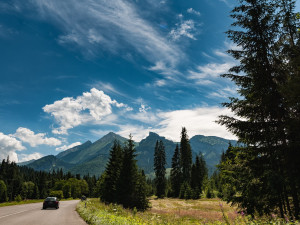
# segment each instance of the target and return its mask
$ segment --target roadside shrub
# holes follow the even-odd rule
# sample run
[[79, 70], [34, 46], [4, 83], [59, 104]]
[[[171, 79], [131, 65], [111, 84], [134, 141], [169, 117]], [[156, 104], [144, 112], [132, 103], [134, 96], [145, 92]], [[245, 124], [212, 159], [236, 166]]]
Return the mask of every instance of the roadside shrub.
[[55, 190], [57, 191], [52, 191], [50, 192], [50, 196], [57, 197], [59, 199], [63, 199], [64, 198], [63, 193], [63, 191], [61, 190]]

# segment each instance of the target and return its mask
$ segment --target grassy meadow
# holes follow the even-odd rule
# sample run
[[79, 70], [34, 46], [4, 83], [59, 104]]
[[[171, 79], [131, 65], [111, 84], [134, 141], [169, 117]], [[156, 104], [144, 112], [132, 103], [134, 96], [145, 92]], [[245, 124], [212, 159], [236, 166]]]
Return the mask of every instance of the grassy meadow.
[[100, 202], [99, 199], [89, 199], [85, 202], [80, 202], [77, 206], [77, 210], [80, 215], [87, 223], [92, 225], [101, 224], [109, 225], [112, 224], [125, 224], [129, 225], [142, 224], [166, 224], [170, 225], [183, 224], [300, 224], [288, 221], [277, 219], [279, 218], [261, 218], [257, 220], [252, 220], [248, 216], [239, 214], [234, 207], [232, 207], [219, 199], [211, 199], [189, 200], [173, 199], [167, 198], [165, 199], [151, 199], [151, 203], [152, 207], [148, 210], [144, 212], [138, 212], [134, 210], [128, 210], [118, 205], [106, 205]]

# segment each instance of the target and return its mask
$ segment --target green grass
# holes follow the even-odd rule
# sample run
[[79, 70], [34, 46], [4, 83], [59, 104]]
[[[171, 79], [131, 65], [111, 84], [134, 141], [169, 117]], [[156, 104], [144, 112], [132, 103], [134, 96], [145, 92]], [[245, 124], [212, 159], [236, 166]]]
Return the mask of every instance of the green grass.
[[24, 200], [17, 202], [19, 201], [15, 201], [0, 203], [0, 207], [9, 206], [15, 205], [19, 205], [33, 203], [43, 202], [45, 200], [43, 199], [36, 199], [32, 200]]
[[167, 199], [151, 200], [152, 208], [144, 212], [137, 212], [125, 209], [119, 205], [106, 205], [100, 202], [99, 199], [87, 199], [85, 208], [85, 202], [80, 202], [77, 206], [77, 211], [86, 222], [91, 225], [101, 225], [99, 224], [108, 225], [119, 225], [123, 224], [130, 225], [150, 224], [157, 225], [163, 224], [167, 225], [202, 224], [233, 224], [237, 225], [242, 224], [252, 225], [267, 224], [273, 225], [288, 224], [300, 224], [300, 223], [296, 222], [295, 223], [283, 220], [284, 219], [266, 217], [253, 220], [248, 216], [242, 216], [236, 212], [236, 209], [231, 207], [224, 202], [218, 199], [209, 199], [193, 200]]

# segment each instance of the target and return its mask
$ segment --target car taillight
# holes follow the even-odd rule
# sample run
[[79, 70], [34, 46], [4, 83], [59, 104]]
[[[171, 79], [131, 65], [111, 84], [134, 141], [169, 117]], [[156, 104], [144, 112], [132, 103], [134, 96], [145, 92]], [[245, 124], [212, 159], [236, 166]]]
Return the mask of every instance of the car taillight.
[[57, 204], [60, 202], [56, 201], [56, 205]]

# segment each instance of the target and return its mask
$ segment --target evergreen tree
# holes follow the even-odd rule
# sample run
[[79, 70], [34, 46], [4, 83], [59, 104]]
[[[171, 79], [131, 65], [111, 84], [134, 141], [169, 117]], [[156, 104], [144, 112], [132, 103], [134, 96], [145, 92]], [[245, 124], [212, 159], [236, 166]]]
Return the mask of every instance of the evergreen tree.
[[146, 185], [146, 181], [143, 175], [143, 180], [139, 174], [138, 169], [135, 158], [136, 156], [135, 151], [134, 142], [131, 135], [130, 135], [124, 148], [123, 153], [123, 158], [122, 167], [117, 187], [117, 191], [118, 195], [117, 203], [121, 204], [126, 208], [132, 208], [136, 207], [139, 210], [143, 210], [147, 208], [148, 202], [146, 190], [147, 189]]
[[204, 180], [207, 176], [207, 172], [206, 163], [204, 159], [202, 153], [199, 157], [197, 154], [195, 162], [192, 167], [191, 180], [191, 187], [194, 191], [194, 197], [192, 198], [199, 198], [201, 194], [202, 193]]
[[172, 191], [172, 196], [175, 197], [179, 197], [180, 190], [181, 184], [181, 178], [182, 174], [181, 172], [180, 153], [178, 144], [177, 143], [172, 159], [172, 166], [170, 174], [171, 187]]
[[7, 188], [5, 182], [2, 180], [0, 180], [0, 203], [2, 202], [6, 202], [7, 200]]
[[146, 181], [146, 177], [143, 171], [142, 171], [138, 173], [135, 189], [135, 194], [134, 207], [135, 207], [140, 211], [144, 211], [149, 208], [149, 201], [147, 197], [147, 190], [148, 190]]
[[166, 177], [165, 179], [166, 170], [165, 165], [166, 167], [166, 161], [165, 148], [163, 143], [160, 139], [159, 143], [157, 140], [154, 153], [154, 168], [156, 179], [155, 177], [156, 189], [156, 194], [158, 198], [162, 198], [165, 196], [166, 188]]
[[[299, 154], [292, 145], [294, 136], [289, 134], [293, 133], [293, 128], [289, 125], [290, 117], [295, 118], [295, 122], [299, 121], [299, 115], [296, 119], [294, 107], [299, 106], [299, 99], [295, 101], [290, 101], [290, 95], [284, 90], [290, 86], [289, 80], [297, 81], [297, 72], [299, 75], [299, 67], [292, 64], [300, 61], [295, 59], [299, 56], [299, 35], [296, 28], [294, 9], [294, 1], [288, 0], [241, 0], [239, 5], [232, 10], [231, 17], [235, 20], [233, 26], [242, 28], [238, 30], [231, 30], [227, 31], [228, 37], [241, 48], [228, 51], [240, 64], [230, 69], [230, 74], [222, 75], [231, 79], [239, 87], [238, 91], [242, 98], [230, 98], [230, 102], [223, 105], [232, 110], [240, 119], [235, 117], [221, 116], [219, 122], [224, 125], [239, 138], [240, 142], [244, 143], [244, 147], [236, 147], [228, 152], [234, 156], [231, 160], [229, 154], [226, 161], [221, 163], [223, 172], [230, 181], [230, 175], [234, 182], [235, 191], [241, 193], [241, 198], [231, 194], [229, 200], [235, 202], [252, 214], [256, 211], [262, 213], [269, 213], [278, 207], [282, 217], [286, 206], [290, 214], [297, 218], [299, 214], [298, 188], [294, 178], [293, 170], [299, 168], [299, 156], [296, 161], [293, 153]], [[289, 197], [293, 198], [294, 212], [291, 212]], [[296, 140], [295, 146], [299, 146]]]
[[182, 174], [182, 180], [183, 184], [185, 182], [190, 183], [191, 176], [192, 158], [192, 153], [191, 148], [188, 137], [187, 132], [185, 127], [183, 127], [182, 130], [181, 134], [180, 151], [180, 158]]
[[110, 157], [107, 164], [105, 172], [104, 184], [103, 189], [101, 194], [101, 198], [104, 202], [113, 203], [117, 201], [117, 192], [116, 194], [117, 188], [117, 183], [119, 179], [122, 166], [123, 154], [122, 149], [119, 142], [115, 140], [110, 152]]

